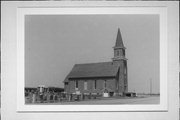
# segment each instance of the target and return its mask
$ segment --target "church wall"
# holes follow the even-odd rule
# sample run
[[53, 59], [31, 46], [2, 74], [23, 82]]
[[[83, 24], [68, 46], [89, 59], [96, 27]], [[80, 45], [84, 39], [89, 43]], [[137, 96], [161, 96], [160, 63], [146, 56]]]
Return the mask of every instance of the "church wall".
[[96, 91], [98, 91], [98, 93], [102, 93], [102, 91], [104, 87], [104, 80], [103, 79], [99, 79], [98, 81], [97, 79], [97, 84]]
[[69, 80], [69, 91], [70, 93], [74, 93], [75, 91], [75, 81], [73, 80]]
[[64, 82], [64, 91], [68, 93], [69, 91], [69, 85], [66, 85]]
[[90, 91], [92, 91], [94, 87], [94, 83], [93, 85], [95, 79], [90, 79], [92, 80], [87, 80], [87, 89]]
[[[97, 78], [99, 79], [76, 79], [78, 80], [78, 89], [75, 89], [75, 80], [69, 80], [69, 82], [68, 86], [66, 86], [65, 90], [67, 91], [65, 92], [71, 93], [75, 93], [76, 91], [80, 91], [82, 93], [88, 93], [86, 92], [90, 93], [88, 92], [95, 93], [103, 93], [104, 87], [105, 87], [104, 82], [105, 79], [106, 81], [106, 88], [108, 88], [114, 91], [116, 90], [116, 82], [115, 78], [109, 78], [101, 79]], [[87, 83], [87, 90], [84, 89], [84, 84], [85, 80]], [[96, 88], [95, 90], [94, 81], [96, 80]]]
[[112, 90], [112, 91], [116, 91], [116, 83], [115, 79], [109, 79], [106, 81], [107, 87], [108, 88]]

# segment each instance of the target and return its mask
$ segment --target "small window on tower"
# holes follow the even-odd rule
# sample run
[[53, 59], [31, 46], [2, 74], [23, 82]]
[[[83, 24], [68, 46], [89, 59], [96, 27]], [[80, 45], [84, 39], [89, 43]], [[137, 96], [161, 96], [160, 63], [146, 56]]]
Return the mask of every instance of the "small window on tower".
[[125, 50], [123, 50], [123, 56], [125, 56]]
[[117, 52], [117, 56], [119, 56], [120, 52], [118, 50]]

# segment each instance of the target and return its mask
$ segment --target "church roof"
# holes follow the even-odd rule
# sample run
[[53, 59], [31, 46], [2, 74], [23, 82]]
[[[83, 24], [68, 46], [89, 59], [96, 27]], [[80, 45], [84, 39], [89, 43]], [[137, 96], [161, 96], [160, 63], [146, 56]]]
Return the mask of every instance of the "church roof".
[[120, 30], [118, 27], [118, 31], [116, 41], [115, 47], [119, 47], [117, 48], [122, 47], [120, 48], [125, 48], [123, 42]]
[[115, 77], [118, 71], [118, 68], [120, 68], [116, 65], [112, 63], [114, 62], [99, 62], [101, 63], [96, 63], [80, 64], [75, 64], [71, 71], [70, 72], [65, 79], [64, 82], [68, 81], [69, 78], [87, 78], [102, 77]]

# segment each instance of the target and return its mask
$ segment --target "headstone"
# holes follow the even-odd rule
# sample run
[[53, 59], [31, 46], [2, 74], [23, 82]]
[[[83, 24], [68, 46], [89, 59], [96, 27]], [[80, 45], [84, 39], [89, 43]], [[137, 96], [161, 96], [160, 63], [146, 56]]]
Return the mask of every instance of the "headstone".
[[36, 101], [36, 94], [33, 93], [32, 98], [32, 103], [35, 103]]

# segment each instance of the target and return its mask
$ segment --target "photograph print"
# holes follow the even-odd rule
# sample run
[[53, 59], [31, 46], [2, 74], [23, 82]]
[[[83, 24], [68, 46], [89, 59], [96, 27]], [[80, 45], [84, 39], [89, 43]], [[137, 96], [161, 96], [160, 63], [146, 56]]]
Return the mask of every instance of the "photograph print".
[[160, 31], [159, 14], [111, 14], [99, 15], [25, 15], [25, 26], [24, 30], [25, 34], [25, 83], [24, 90], [25, 104], [29, 105], [95, 105], [138, 104], [160, 104]]

